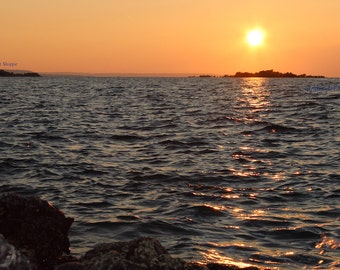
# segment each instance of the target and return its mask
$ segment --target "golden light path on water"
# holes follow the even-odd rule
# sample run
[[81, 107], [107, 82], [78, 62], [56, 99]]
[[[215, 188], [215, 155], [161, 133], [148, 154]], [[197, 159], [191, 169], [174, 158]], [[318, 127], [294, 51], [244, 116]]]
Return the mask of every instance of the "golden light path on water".
[[[244, 107], [249, 108], [244, 119], [240, 119], [240, 122], [250, 123], [255, 123], [261, 121], [258, 116], [264, 114], [268, 111], [271, 104], [270, 101], [270, 90], [266, 87], [267, 79], [265, 78], [243, 78], [243, 85], [242, 90], [243, 96], [239, 99], [240, 104], [244, 104]], [[243, 171], [235, 168], [231, 168], [232, 173], [236, 176], [242, 177], [255, 176], [262, 176], [270, 177], [276, 181], [284, 179], [284, 172], [276, 173], [278, 172], [272, 172], [273, 170], [262, 171], [260, 172], [258, 168], [255, 164], [260, 162], [261, 164], [265, 164], [270, 168], [272, 165], [272, 160], [266, 159], [258, 160], [251, 156], [252, 153], [265, 153], [269, 151], [265, 149], [256, 148], [249, 146], [239, 146], [240, 151], [239, 153], [235, 153], [231, 156], [236, 160], [240, 160], [244, 159], [250, 162], [250, 164], [243, 164]], [[275, 127], [270, 132], [275, 133], [276, 132]], [[248, 153], [250, 154], [243, 154]]]
[[[252, 78], [250, 79], [244, 79], [244, 86], [242, 89], [243, 95], [239, 102], [252, 110], [247, 112], [247, 116], [243, 119], [239, 119], [239, 122], [250, 122], [257, 121], [253, 113], [260, 111], [265, 111], [270, 102], [269, 102], [268, 97], [269, 93], [265, 88], [265, 79]], [[248, 146], [239, 146], [240, 151], [231, 155], [234, 160], [240, 160], [244, 159], [250, 162], [250, 164], [243, 164], [241, 168], [229, 168], [232, 174], [238, 177], [261, 176], [261, 173], [257, 170], [256, 163], [258, 160], [245, 153], [264, 152], [265, 150], [258, 149]], [[252, 264], [236, 260], [230, 257], [221, 254], [217, 249], [219, 248], [223, 248], [223, 244], [211, 243], [208, 244], [217, 248], [211, 248], [201, 252], [203, 259], [202, 263], [214, 262], [227, 265], [234, 265], [241, 268], [254, 266]], [[256, 216], [258, 218], [265, 215], [265, 210], [259, 209], [254, 210], [252, 214], [245, 214], [243, 208], [235, 207], [230, 211], [232, 215], [241, 220], [250, 219], [254, 218]], [[224, 199], [240, 199], [240, 194], [235, 193], [232, 188], [225, 189], [226, 194], [221, 196]], [[225, 210], [226, 206], [206, 204], [206, 206], [217, 211]], [[249, 247], [249, 243], [236, 242], [232, 242], [233, 247]], [[282, 179], [283, 175], [275, 174], [271, 177], [276, 181]], [[262, 163], [266, 163], [269, 167], [271, 164], [270, 160], [262, 160]], [[258, 195], [255, 191], [254, 193], [249, 194], [249, 197], [254, 198]], [[225, 147], [219, 144], [219, 148], [223, 151]], [[235, 225], [233, 229], [237, 230], [240, 228]], [[203, 195], [197, 193], [194, 195]]]
[[[272, 170], [273, 162], [269, 159], [258, 159], [252, 156], [255, 154], [261, 154], [265, 155], [269, 150], [262, 148], [255, 147], [252, 145], [243, 145], [239, 147], [239, 151], [231, 155], [235, 161], [247, 161], [240, 167], [229, 168], [230, 172], [235, 176], [243, 178], [252, 177], [265, 177], [277, 182], [285, 179], [285, 173]], [[245, 122], [250, 124], [264, 121], [258, 116], [265, 115], [271, 105], [270, 98], [270, 92], [266, 85], [268, 79], [262, 78], [244, 78], [243, 83], [242, 92], [243, 94], [238, 102], [243, 105], [248, 110], [245, 115], [239, 122]], [[248, 262], [230, 258], [234, 255], [227, 256], [218, 251], [219, 248], [223, 248], [223, 244], [209, 243], [217, 248], [211, 248], [201, 252], [203, 259], [202, 263], [213, 262], [229, 265], [234, 265], [241, 268], [256, 266], [257, 260], [250, 258]], [[229, 209], [232, 216], [240, 220], [265, 220], [269, 214], [267, 209], [255, 209], [250, 212], [240, 207], [234, 207], [233, 209]], [[221, 196], [224, 199], [239, 199], [240, 195], [231, 188], [226, 188], [226, 194]], [[232, 243], [228, 243], [227, 246], [232, 245], [233, 247], [246, 248], [251, 248], [251, 243], [234, 241]], [[255, 191], [248, 194], [249, 198], [256, 199], [260, 192], [267, 191], [272, 188], [260, 188]], [[206, 204], [206, 206], [217, 211], [224, 211], [227, 207], [220, 205], [216, 205]], [[272, 256], [294, 255], [294, 252], [290, 251], [280, 255], [278, 252], [272, 251]], [[287, 210], [287, 219], [291, 218], [294, 211]], [[274, 133], [277, 131], [274, 126], [269, 132]], [[225, 147], [221, 145], [218, 146], [223, 151]], [[274, 263], [270, 261], [265, 262], [269, 265]], [[232, 228], [238, 230], [237, 225]], [[271, 269], [280, 269], [276, 267], [271, 267]], [[195, 194], [199, 196], [204, 194]], [[298, 175], [300, 172], [296, 172]]]

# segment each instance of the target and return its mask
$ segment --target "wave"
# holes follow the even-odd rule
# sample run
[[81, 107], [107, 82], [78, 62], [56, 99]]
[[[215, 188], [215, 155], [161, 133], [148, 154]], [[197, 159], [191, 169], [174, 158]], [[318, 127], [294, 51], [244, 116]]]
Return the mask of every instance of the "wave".
[[245, 131], [242, 132], [243, 135], [247, 135], [247, 136], [251, 135], [255, 135], [265, 133], [269, 133], [288, 134], [292, 134], [301, 133], [302, 131], [302, 130], [292, 127], [281, 125], [271, 123], [267, 123], [264, 127], [258, 129]]
[[289, 221], [285, 220], [281, 220], [263, 219], [255, 219], [251, 218], [253, 219], [247, 219], [243, 221], [241, 221], [241, 225], [249, 228], [256, 227], [260, 228], [267, 227], [265, 228], [272, 227], [279, 227], [283, 228], [288, 227], [293, 225], [293, 223]]
[[[333, 208], [333, 209], [318, 211], [315, 213], [317, 215], [330, 217], [333, 218], [339, 218], [340, 216], [340, 208]], [[313, 213], [314, 215], [314, 212], [312, 212]]]
[[[165, 147], [165, 149], [170, 150], [179, 150], [184, 151], [187, 149], [199, 148], [204, 146], [208, 146], [210, 144], [202, 140], [191, 141], [185, 142], [177, 140], [166, 140], [159, 143], [159, 144]], [[209, 149], [205, 149], [201, 151], [208, 151], [209, 153]], [[184, 152], [189, 154], [191, 152]]]
[[121, 134], [118, 134], [110, 136], [110, 139], [113, 140], [119, 141], [132, 142], [143, 141], [146, 139], [142, 136], [138, 135], [127, 135]]
[[281, 228], [269, 231], [270, 232], [261, 232], [266, 235], [270, 235], [273, 239], [282, 240], [294, 240], [298, 241], [301, 240], [307, 240], [311, 242], [312, 243], [317, 240], [320, 239], [323, 234], [327, 232], [327, 230], [320, 227], [304, 227], [302, 228]]
[[280, 265], [288, 267], [291, 269], [296, 269], [296, 265], [300, 265], [301, 269], [306, 265], [310, 266], [314, 266], [319, 265], [320, 261], [323, 264], [327, 264], [331, 261], [329, 260], [324, 260], [324, 258], [320, 256], [307, 255], [299, 253], [297, 254], [285, 254], [274, 256], [267, 255], [263, 254], [253, 254], [249, 259], [250, 261], [264, 264], [276, 264], [280, 266]]
[[194, 216], [207, 217], [211, 217], [215, 216], [217, 217], [226, 215], [226, 212], [220, 209], [217, 208], [219, 207], [215, 207], [207, 205], [199, 205], [195, 206], [192, 206], [185, 210], [190, 213]]

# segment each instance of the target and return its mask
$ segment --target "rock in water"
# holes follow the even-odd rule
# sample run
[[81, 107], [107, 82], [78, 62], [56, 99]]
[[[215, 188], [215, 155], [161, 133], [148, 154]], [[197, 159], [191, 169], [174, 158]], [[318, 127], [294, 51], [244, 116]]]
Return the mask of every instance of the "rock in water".
[[90, 270], [106, 270], [110, 269], [119, 270], [145, 270], [149, 269], [158, 270], [185, 270], [185, 262], [179, 259], [171, 257], [158, 240], [146, 237], [141, 237], [129, 242], [121, 242], [97, 245], [94, 249], [88, 251], [82, 259], [83, 269]]
[[11, 193], [0, 196], [0, 232], [7, 239], [9, 243], [13, 245], [29, 258], [31, 262], [37, 265], [41, 269], [53, 269], [58, 259], [62, 256], [63, 252], [69, 253], [70, 242], [67, 235], [70, 227], [73, 222], [74, 218], [66, 218], [64, 214], [46, 201], [33, 196], [23, 196]]
[[30, 264], [28, 259], [17, 250], [16, 250], [14, 246], [9, 244], [0, 233], [0, 270], [33, 270], [33, 268]]

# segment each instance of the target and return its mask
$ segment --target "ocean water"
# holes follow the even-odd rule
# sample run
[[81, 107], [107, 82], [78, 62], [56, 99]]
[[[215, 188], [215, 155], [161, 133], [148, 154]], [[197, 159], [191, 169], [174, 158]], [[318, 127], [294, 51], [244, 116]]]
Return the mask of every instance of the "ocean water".
[[334, 269], [340, 267], [340, 181], [339, 170], [340, 128], [340, 79], [192, 78], [93, 78], [79, 77], [61, 78], [43, 77], [39, 78], [0, 78], [0, 193], [15, 192], [39, 196], [51, 202], [76, 220], [69, 233], [73, 255], [79, 255], [100, 242], [130, 240], [138, 236], [150, 236], [158, 238], [171, 254], [189, 261], [231, 263], [241, 266], [252, 265], [277, 269]]

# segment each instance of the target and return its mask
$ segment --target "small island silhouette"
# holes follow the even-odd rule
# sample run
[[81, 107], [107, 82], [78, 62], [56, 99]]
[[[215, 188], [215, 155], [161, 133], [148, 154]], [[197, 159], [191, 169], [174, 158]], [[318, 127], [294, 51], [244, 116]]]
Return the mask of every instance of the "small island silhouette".
[[21, 73], [17, 73], [9, 72], [4, 70], [0, 70], [0, 77], [41, 77], [41, 75], [37, 73], [33, 72]]
[[247, 72], [236, 72], [235, 75], [229, 77], [263, 77], [288, 78], [324, 78], [324, 76], [318, 76], [302, 74], [298, 75], [291, 72], [281, 73], [272, 69], [270, 70], [265, 70], [253, 73]]
[[214, 77], [222, 77], [241, 78], [252, 77], [257, 78], [255, 77], [270, 78], [325, 78], [325, 76], [319, 76], [302, 74], [298, 75], [291, 72], [282, 73], [277, 71], [275, 71], [272, 69], [268, 70], [265, 70], [253, 73], [249, 72], [236, 72], [235, 75], [225, 75], [221, 76], [207, 75], [206, 74], [197, 76], [188, 76], [191, 77], [209, 78]]

